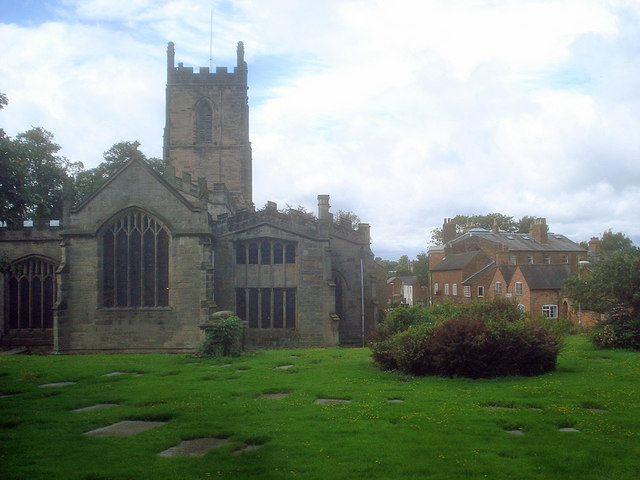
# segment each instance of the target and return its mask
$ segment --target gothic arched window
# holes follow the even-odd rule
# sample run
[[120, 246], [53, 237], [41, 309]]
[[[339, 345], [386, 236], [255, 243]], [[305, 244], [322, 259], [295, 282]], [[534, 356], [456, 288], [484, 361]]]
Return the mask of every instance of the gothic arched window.
[[47, 329], [53, 327], [53, 308], [55, 297], [55, 275], [56, 267], [53, 263], [37, 257], [31, 257], [16, 264], [14, 270], [7, 276], [8, 296], [5, 306], [5, 311], [8, 329]]
[[212, 111], [210, 106], [207, 102], [203, 102], [197, 107], [196, 116], [196, 139], [197, 143], [210, 143], [212, 140], [212, 129], [213, 125], [212, 118]]
[[167, 229], [152, 217], [142, 212], [133, 210], [127, 212], [111, 223], [102, 235], [102, 306], [107, 307], [149, 307], [168, 306], [169, 302], [168, 290], [169, 286], [169, 235]]

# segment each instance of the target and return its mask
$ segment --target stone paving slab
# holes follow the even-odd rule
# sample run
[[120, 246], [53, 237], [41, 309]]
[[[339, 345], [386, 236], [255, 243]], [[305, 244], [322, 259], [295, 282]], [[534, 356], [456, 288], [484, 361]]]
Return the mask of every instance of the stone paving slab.
[[68, 381], [66, 382], [56, 382], [38, 385], [38, 388], [52, 388], [63, 387], [75, 384], [77, 382], [72, 382]]
[[98, 404], [97, 404], [72, 410], [72, 412], [85, 412], [90, 411], [119, 406], [118, 404], [106, 403], [100, 403]]
[[286, 393], [282, 392], [284, 393], [265, 393], [260, 396], [260, 398], [271, 399], [277, 400], [281, 400], [285, 398], [290, 394]]
[[85, 433], [85, 435], [104, 437], [102, 436], [115, 436], [122, 437], [131, 436], [142, 432], [165, 424], [167, 422], [147, 421], [137, 421], [125, 420], [108, 426], [95, 429]]
[[182, 441], [181, 443], [175, 446], [158, 453], [158, 456], [170, 458], [179, 456], [186, 457], [197, 457], [202, 456], [211, 450], [219, 447], [229, 442], [228, 439], [211, 437], [209, 438], [202, 438], [191, 440]]
[[351, 403], [351, 400], [345, 399], [337, 399], [323, 398], [319, 398], [314, 402], [317, 404], [324, 405], [328, 405], [344, 403]]

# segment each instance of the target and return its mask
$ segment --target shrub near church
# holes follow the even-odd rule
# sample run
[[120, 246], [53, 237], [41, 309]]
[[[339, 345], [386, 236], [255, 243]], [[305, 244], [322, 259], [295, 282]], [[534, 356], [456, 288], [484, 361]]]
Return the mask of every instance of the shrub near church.
[[458, 376], [472, 378], [487, 378], [514, 375], [532, 376], [554, 371], [561, 346], [559, 334], [547, 326], [523, 316], [515, 303], [503, 300], [497, 300], [489, 303], [472, 303], [459, 306], [447, 305], [438, 305], [428, 308], [413, 307], [396, 309], [384, 320], [375, 341], [371, 343], [372, 355], [375, 363], [381, 368], [387, 370], [398, 370], [406, 374], [423, 375]]

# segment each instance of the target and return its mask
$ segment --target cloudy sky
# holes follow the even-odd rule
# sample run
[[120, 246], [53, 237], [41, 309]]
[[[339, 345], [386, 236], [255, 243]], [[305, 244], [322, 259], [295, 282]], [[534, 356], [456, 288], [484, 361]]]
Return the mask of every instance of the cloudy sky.
[[176, 42], [176, 61], [189, 66], [234, 66], [237, 41], [244, 41], [249, 73], [250, 135], [253, 148], [254, 203], [260, 209], [268, 200], [316, 211], [316, 194], [331, 194], [332, 211], [353, 211], [372, 226], [373, 252], [391, 260], [407, 253], [412, 258], [429, 247], [432, 229], [441, 226], [444, 217], [498, 212], [518, 218], [526, 215], [546, 217], [551, 231], [581, 242], [608, 229], [624, 233], [640, 246], [640, 0], [627, 0], [23, 0], [0, 0], [0, 91], [7, 94], [10, 105], [0, 112], [0, 125], [11, 137], [36, 125], [51, 130], [65, 157], [91, 168], [102, 160], [102, 153], [120, 140], [138, 140], [146, 156], [162, 156], [167, 41]]

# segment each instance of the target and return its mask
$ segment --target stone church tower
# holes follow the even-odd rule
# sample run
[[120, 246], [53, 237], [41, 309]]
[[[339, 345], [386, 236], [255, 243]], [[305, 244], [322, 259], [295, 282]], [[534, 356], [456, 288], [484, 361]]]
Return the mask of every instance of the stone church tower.
[[252, 154], [249, 139], [249, 116], [247, 90], [247, 66], [244, 60], [244, 48], [241, 41], [237, 47], [237, 65], [230, 74], [225, 67], [218, 67], [215, 72], [210, 72], [209, 68], [201, 67], [198, 73], [180, 63], [175, 68], [175, 56], [174, 45], [171, 41], [168, 45], [167, 56], [166, 120], [164, 134], [164, 158], [173, 170], [181, 175], [188, 174], [195, 180], [205, 179], [209, 189], [228, 191], [230, 213], [246, 208], [252, 210]]

